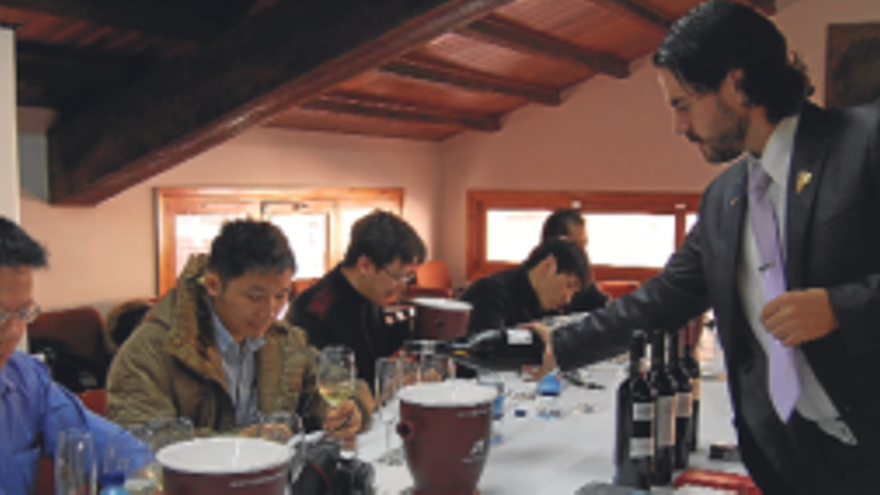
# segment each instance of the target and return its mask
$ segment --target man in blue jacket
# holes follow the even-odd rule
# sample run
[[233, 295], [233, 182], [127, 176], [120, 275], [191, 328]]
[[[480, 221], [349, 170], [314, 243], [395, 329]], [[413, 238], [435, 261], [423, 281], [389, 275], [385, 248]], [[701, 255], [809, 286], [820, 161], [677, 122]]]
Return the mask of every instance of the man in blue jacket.
[[53, 381], [47, 368], [33, 357], [15, 350], [25, 331], [26, 326], [38, 316], [40, 309], [33, 297], [33, 270], [45, 267], [47, 262], [45, 250], [17, 225], [4, 217], [0, 217], [0, 495], [32, 494], [39, 457], [53, 457], [56, 447], [59, 433], [73, 427], [89, 430], [93, 434], [95, 451], [99, 461], [107, 439], [120, 431], [119, 427], [88, 411], [74, 395]]

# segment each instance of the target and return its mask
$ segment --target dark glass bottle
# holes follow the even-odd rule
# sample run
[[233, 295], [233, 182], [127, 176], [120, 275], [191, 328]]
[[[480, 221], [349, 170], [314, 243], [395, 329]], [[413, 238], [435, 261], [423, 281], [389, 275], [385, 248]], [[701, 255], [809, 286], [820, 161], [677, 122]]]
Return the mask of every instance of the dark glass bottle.
[[689, 374], [684, 368], [681, 358], [681, 345], [680, 336], [681, 332], [674, 330], [669, 333], [668, 349], [669, 357], [668, 369], [676, 385], [676, 414], [674, 464], [676, 469], [687, 469], [688, 461], [690, 451], [689, 444], [692, 410], [692, 391]]
[[676, 384], [667, 370], [665, 352], [665, 343], [666, 335], [664, 331], [659, 329], [653, 331], [651, 335], [651, 365], [648, 376], [648, 382], [656, 395], [654, 428], [655, 436], [655, 443], [652, 476], [652, 483], [656, 485], [671, 485], [674, 467]]
[[693, 452], [697, 451], [701, 389], [701, 373], [699, 364], [694, 355], [696, 344], [698, 341], [703, 320], [701, 316], [691, 321], [686, 328], [684, 342], [684, 348], [682, 356], [682, 362], [683, 366], [691, 380], [692, 396], [692, 412], [690, 433], [688, 441], [690, 451]]
[[617, 399], [617, 415], [615, 457], [616, 472], [614, 479], [615, 484], [645, 490], [650, 489], [653, 448], [654, 394], [645, 376], [644, 358], [645, 338], [644, 332], [636, 331], [633, 336], [630, 349], [630, 363], [629, 376], [619, 385]]
[[458, 362], [474, 368], [502, 371], [517, 371], [524, 365], [541, 365], [545, 347], [542, 338], [532, 330], [524, 329], [507, 329], [501, 330], [494, 329], [483, 331], [464, 338], [448, 341], [408, 341], [405, 347], [408, 353], [433, 353], [450, 356]]

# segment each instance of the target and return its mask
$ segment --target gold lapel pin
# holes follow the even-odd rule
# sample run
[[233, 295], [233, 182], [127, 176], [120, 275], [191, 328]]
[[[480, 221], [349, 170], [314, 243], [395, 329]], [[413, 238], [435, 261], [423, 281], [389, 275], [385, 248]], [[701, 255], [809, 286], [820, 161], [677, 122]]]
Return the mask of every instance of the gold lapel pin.
[[799, 195], [808, 184], [811, 181], [812, 175], [810, 172], [805, 171], [801, 171], [797, 173], [796, 186], [796, 191]]
[[730, 201], [730, 206], [734, 206], [736, 205], [738, 201], [738, 197], [733, 197]]

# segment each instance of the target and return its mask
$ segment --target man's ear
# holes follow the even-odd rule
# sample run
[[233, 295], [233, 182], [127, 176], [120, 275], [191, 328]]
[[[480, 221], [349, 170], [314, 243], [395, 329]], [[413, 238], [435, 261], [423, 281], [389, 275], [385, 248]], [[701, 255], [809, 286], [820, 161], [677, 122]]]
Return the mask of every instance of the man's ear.
[[742, 87], [744, 77], [744, 73], [742, 69], [734, 69], [729, 71], [725, 79], [722, 83], [722, 90], [728, 91], [736, 97], [735, 101], [740, 105], [747, 108], [751, 107], [751, 103], [749, 100]]
[[555, 275], [557, 271], [557, 261], [554, 255], [549, 255], [538, 264], [538, 273], [545, 277]]
[[365, 255], [361, 255], [358, 259], [356, 263], [357, 270], [360, 275], [367, 275], [371, 269], [375, 270], [376, 268], [370, 259]]
[[204, 276], [204, 283], [206, 290], [211, 297], [217, 297], [221, 293], [223, 288], [223, 284], [219, 274], [213, 271], [207, 271]]

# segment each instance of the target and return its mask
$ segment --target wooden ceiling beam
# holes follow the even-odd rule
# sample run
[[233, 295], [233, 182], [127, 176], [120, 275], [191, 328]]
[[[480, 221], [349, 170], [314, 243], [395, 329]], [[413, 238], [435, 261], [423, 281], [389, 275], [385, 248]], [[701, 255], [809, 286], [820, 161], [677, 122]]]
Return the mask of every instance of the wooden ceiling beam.
[[102, 51], [21, 41], [16, 42], [16, 59], [17, 75], [23, 79], [40, 80], [53, 79], [63, 81], [72, 81], [89, 85], [113, 85], [127, 82], [143, 72], [149, 64], [149, 60], [139, 57], [122, 56]]
[[223, 26], [204, 12], [200, 12], [186, 8], [182, 2], [164, 2], [160, 8], [151, 0], [0, 0], [0, 6], [14, 8], [20, 10], [59, 17], [76, 19], [116, 28], [136, 30], [146, 34], [161, 35], [196, 41], [203, 41], [215, 38], [222, 32]]
[[629, 63], [625, 60], [612, 55], [589, 50], [577, 45], [544, 33], [497, 15], [493, 14], [487, 16], [460, 29], [459, 33], [474, 39], [519, 51], [529, 52], [544, 57], [551, 57], [570, 61], [616, 78], [626, 78], [630, 74]]
[[593, 4], [602, 5], [616, 10], [620, 10], [627, 14], [647, 23], [664, 31], [669, 29], [673, 23], [675, 19], [671, 16], [639, 0], [591, 0]]
[[452, 126], [467, 130], [490, 131], [499, 131], [501, 126], [499, 117], [494, 115], [483, 115], [426, 108], [392, 100], [375, 98], [356, 94], [335, 92], [330, 94], [323, 95], [300, 106], [305, 109], [355, 115], [365, 117], [395, 120], [427, 125], [437, 125]]
[[319, 2], [282, 1], [248, 17], [213, 42], [193, 54], [155, 65], [144, 77], [78, 114], [65, 116], [48, 131], [50, 199], [55, 204], [95, 204], [262, 123], [287, 108], [307, 102], [334, 85], [386, 63], [417, 46], [479, 18], [511, 0], [323, 0]]
[[518, 81], [467, 68], [428, 56], [416, 54], [409, 54], [399, 59], [379, 67], [379, 71], [403, 77], [452, 86], [471, 91], [476, 91], [515, 97], [541, 104], [553, 106], [558, 106], [561, 102], [560, 92], [554, 88]]

